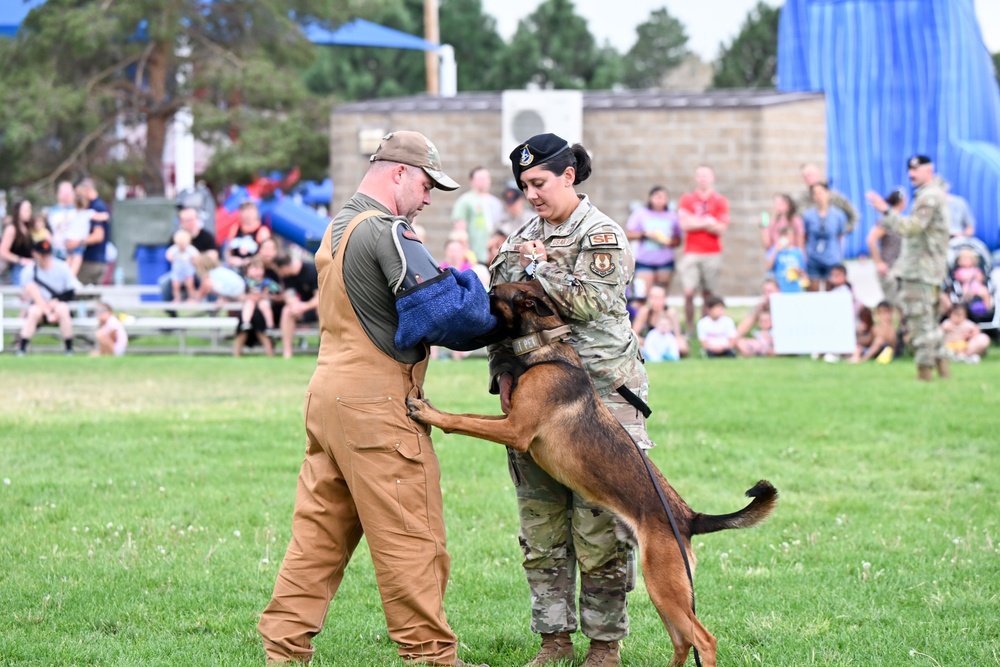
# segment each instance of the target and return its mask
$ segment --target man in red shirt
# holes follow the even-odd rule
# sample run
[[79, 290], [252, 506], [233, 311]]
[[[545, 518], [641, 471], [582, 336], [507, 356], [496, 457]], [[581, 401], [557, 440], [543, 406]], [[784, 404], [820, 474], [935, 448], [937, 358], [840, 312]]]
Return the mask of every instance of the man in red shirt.
[[726, 198], [714, 191], [715, 176], [711, 167], [701, 165], [695, 172], [696, 190], [682, 196], [679, 203], [679, 219], [681, 228], [685, 233], [683, 255], [678, 266], [685, 299], [686, 335], [691, 336], [694, 323], [694, 297], [700, 286], [704, 304], [711, 297], [716, 295], [718, 280], [722, 264], [721, 236], [729, 224], [729, 204]]

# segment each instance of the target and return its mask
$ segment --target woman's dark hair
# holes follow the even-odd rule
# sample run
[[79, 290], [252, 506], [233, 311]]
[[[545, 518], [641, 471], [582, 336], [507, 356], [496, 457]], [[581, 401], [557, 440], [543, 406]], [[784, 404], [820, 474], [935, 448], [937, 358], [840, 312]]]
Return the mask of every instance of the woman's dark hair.
[[669, 202], [669, 194], [665, 187], [660, 185], [655, 185], [650, 189], [647, 199], [646, 208], [652, 210], [651, 200], [653, 196], [659, 192], [662, 192], [668, 195], [668, 204]]
[[539, 166], [557, 175], [561, 175], [569, 167], [575, 167], [575, 178], [573, 184], [576, 185], [586, 180], [592, 172], [590, 156], [581, 144], [577, 143], [571, 146], [569, 150], [564, 150]]
[[[31, 202], [27, 199], [22, 199], [17, 202], [15, 206], [11, 209], [11, 219], [15, 232], [14, 245], [27, 245], [29, 248], [31, 244], [31, 229], [33, 218], [26, 220], [21, 220], [21, 209], [26, 202]], [[22, 223], [24, 227], [22, 230]]]
[[897, 188], [892, 191], [886, 198], [886, 202], [889, 207], [894, 207], [900, 203], [905, 197], [905, 191], [901, 188]]
[[787, 215], [789, 220], [793, 219], [797, 214], [797, 210], [798, 208], [793, 198], [789, 194], [785, 193], [779, 193], [775, 195], [785, 201], [788, 208], [788, 212]]

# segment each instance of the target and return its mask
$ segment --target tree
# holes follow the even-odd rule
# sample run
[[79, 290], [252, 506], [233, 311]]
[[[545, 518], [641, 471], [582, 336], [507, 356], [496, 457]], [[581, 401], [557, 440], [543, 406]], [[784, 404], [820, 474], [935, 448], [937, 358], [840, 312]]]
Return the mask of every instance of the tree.
[[464, 91], [483, 91], [500, 89], [502, 85], [497, 70], [497, 62], [507, 46], [497, 31], [495, 18], [484, 13], [481, 0], [442, 0], [440, 7], [440, 42], [453, 45], [458, 66], [458, 89]]
[[281, 138], [313, 129], [312, 143], [317, 141], [316, 132], [325, 132], [325, 119], [316, 126], [315, 101], [307, 105], [308, 92], [296, 72], [309, 60], [313, 49], [293, 22], [323, 18], [333, 23], [354, 16], [359, 7], [379, 4], [360, 0], [214, 0], [207, 11], [203, 0], [133, 0], [126, 2], [75, 0], [49, 0], [29, 13], [14, 40], [0, 40], [0, 58], [4, 63], [0, 97], [0, 182], [21, 186], [47, 186], [57, 179], [92, 172], [116, 144], [132, 151], [113, 136], [115, 127], [146, 127], [145, 143], [122, 164], [137, 169], [148, 193], [163, 192], [161, 163], [167, 129], [178, 109], [189, 106], [194, 113], [194, 134], [210, 143], [222, 143], [217, 159], [238, 159], [254, 170], [284, 168], [298, 161], [301, 137], [288, 143]]
[[637, 27], [637, 41], [624, 57], [623, 74], [623, 82], [631, 88], [649, 88], [657, 86], [665, 73], [682, 63], [689, 52], [687, 48], [688, 38], [684, 25], [664, 8], [652, 11], [647, 21]]
[[778, 30], [781, 8], [771, 6], [761, 0], [748, 14], [739, 33], [729, 45], [723, 47], [717, 61], [712, 85], [716, 88], [774, 88], [776, 81]]
[[533, 83], [543, 88], [558, 88], [575, 89], [600, 87], [595, 77], [605, 63], [606, 53], [598, 49], [584, 19], [576, 13], [572, 0], [545, 0], [532, 14], [521, 20], [511, 42], [500, 60], [500, 79], [504, 87], [517, 88]]

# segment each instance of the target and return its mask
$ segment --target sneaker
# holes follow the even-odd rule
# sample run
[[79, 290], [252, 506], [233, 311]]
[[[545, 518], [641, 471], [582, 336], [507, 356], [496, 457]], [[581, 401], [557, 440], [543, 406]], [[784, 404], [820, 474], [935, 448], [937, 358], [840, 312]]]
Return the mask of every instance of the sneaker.
[[241, 322], [239, 326], [239, 331], [243, 332], [250, 331], [252, 328], [252, 324], [248, 322]]
[[822, 356], [824, 362], [831, 363], [837, 363], [840, 361], [840, 357], [837, 355], [832, 353], [828, 353]]
[[966, 357], [966, 363], [972, 364], [976, 364], [980, 363], [981, 359], [980, 355], [976, 354], [971, 354]]
[[25, 352], [25, 351], [18, 348], [18, 349], [15, 350], [14, 355], [17, 357], [24, 357], [26, 353]]
[[68, 350], [64, 350], [64, 355], [68, 357], [74, 356], [74, 350], [70, 349], [66, 349]]

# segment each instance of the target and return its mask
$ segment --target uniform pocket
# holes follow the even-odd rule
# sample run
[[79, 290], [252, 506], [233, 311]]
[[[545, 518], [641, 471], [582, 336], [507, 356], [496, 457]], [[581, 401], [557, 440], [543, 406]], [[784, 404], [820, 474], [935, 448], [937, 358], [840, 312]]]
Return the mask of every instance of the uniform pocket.
[[427, 503], [427, 493], [426, 480], [422, 478], [396, 479], [397, 499], [405, 532], [423, 532], [429, 530], [429, 518]]
[[391, 397], [356, 398], [336, 397], [337, 409], [346, 444], [352, 450], [358, 452], [391, 452], [399, 449], [403, 438], [413, 436], [413, 432], [401, 427], [399, 420], [399, 412], [403, 409], [398, 400]]

